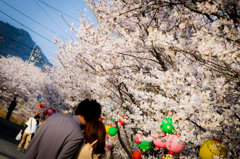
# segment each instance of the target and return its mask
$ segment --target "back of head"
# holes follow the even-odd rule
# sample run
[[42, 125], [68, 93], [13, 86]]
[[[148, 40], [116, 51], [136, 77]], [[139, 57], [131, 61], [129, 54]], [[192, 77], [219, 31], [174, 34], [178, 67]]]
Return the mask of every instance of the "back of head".
[[[96, 120], [94, 120], [87, 123], [86, 128], [84, 132], [85, 138], [87, 143], [92, 144], [93, 152], [95, 154], [102, 154], [101, 157], [105, 152], [105, 148], [104, 150], [105, 144], [106, 132], [104, 124], [100, 121]], [[93, 142], [97, 140], [97, 141], [94, 145]]]
[[101, 105], [97, 102], [95, 101], [97, 100], [93, 100], [85, 99], [85, 100], [79, 103], [78, 106], [75, 111], [75, 115], [79, 115], [83, 116], [86, 121], [86, 122], [90, 122], [91, 120], [95, 120], [100, 118], [101, 110]]
[[40, 116], [38, 115], [36, 115], [33, 117], [37, 120], [39, 120]]

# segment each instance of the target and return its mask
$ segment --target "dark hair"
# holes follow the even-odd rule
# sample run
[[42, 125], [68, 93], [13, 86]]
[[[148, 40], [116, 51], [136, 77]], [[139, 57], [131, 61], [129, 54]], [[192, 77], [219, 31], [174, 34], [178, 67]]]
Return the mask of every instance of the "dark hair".
[[79, 115], [83, 116], [86, 121], [86, 122], [90, 122], [92, 120], [98, 119], [100, 118], [101, 110], [101, 105], [97, 102], [95, 101], [97, 100], [93, 100], [85, 99], [85, 100], [79, 103], [78, 106], [75, 111], [75, 115]]
[[40, 117], [39, 115], [35, 115], [34, 117], [37, 121]]
[[40, 116], [39, 115], [35, 115], [34, 117], [36, 120], [36, 127], [39, 123], [39, 120]]
[[93, 145], [92, 146], [93, 149], [92, 153], [92, 157], [93, 159], [93, 154], [99, 154], [101, 155], [97, 158], [100, 159], [101, 157], [101, 156], [105, 154], [105, 148], [104, 150], [105, 144], [106, 132], [104, 124], [100, 121], [97, 120], [93, 120], [86, 124], [86, 128], [84, 132], [86, 142], [90, 144], [91, 144], [96, 140], [98, 141]]

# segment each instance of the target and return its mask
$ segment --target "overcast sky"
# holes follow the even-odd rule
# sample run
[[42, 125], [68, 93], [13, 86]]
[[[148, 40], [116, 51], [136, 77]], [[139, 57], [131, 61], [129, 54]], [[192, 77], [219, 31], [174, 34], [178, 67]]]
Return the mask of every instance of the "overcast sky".
[[[62, 14], [67, 23], [71, 25], [72, 21], [75, 27], [79, 27], [79, 21], [80, 17], [78, 9], [84, 14], [94, 20], [94, 18], [91, 12], [84, 11], [84, 8], [89, 9], [86, 3], [82, 0], [41, 0], [42, 2], [38, 0], [0, 0], [0, 21], [7, 22], [14, 27], [26, 30], [31, 36], [33, 40], [42, 50], [45, 55], [51, 62], [50, 57], [57, 59], [53, 51], [57, 51], [57, 47], [52, 42], [55, 35], [67, 42], [70, 36], [74, 39], [72, 32], [67, 33], [66, 30], [70, 31], [69, 28], [62, 18], [61, 16]], [[34, 22], [33, 20], [37, 21], [38, 23]], [[21, 14], [27, 15], [25, 16]], [[34, 31], [30, 31], [30, 29]], [[36, 34], [42, 35], [40, 36]], [[21, 13], [17, 12], [20, 11]], [[28, 16], [29, 18], [25, 17]]]

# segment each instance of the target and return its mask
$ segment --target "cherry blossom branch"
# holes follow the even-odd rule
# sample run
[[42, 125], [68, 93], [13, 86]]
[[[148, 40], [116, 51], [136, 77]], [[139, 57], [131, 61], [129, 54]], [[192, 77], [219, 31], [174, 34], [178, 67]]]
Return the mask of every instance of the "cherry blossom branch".
[[132, 158], [132, 154], [131, 153], [124, 143], [121, 137], [120, 130], [117, 123], [115, 123], [117, 130], [118, 128], [118, 132], [117, 135], [118, 133], [118, 138], [120, 143], [127, 154], [129, 158]]
[[186, 120], [190, 121], [192, 123], [198, 127], [198, 128], [204, 132], [206, 132], [206, 129], [199, 125], [195, 122], [190, 119], [191, 118], [186, 118]]

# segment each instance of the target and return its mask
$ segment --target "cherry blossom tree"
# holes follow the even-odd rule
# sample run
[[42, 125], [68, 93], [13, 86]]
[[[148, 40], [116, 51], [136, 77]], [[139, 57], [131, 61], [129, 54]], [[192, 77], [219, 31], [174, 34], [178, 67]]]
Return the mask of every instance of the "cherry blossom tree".
[[51, 80], [51, 83], [45, 87], [44, 91], [43, 89], [44, 95], [44, 99], [50, 104], [48, 105], [58, 110], [58, 112], [62, 112], [62, 111], [66, 110], [73, 114], [74, 108], [79, 102], [88, 97], [89, 93], [85, 92], [88, 91], [86, 82], [87, 80], [86, 76], [79, 76], [74, 70], [71, 66], [65, 65], [60, 63], [60, 61], [55, 61], [56, 65], [50, 69], [49, 74], [48, 74]]
[[17, 57], [1, 57], [0, 60], [0, 78], [1, 102], [6, 102], [10, 100], [14, 97], [12, 96], [17, 96], [17, 99], [18, 103], [23, 102], [21, 103], [25, 103], [21, 113], [27, 118], [35, 114], [37, 109], [38, 103], [37, 98], [38, 94], [42, 94], [42, 89], [49, 83], [49, 79], [47, 76], [47, 74], [42, 71], [41, 72], [41, 68], [37, 67], [30, 63], [30, 64]]
[[[203, 142], [214, 137], [223, 141], [223, 145], [228, 149], [228, 158], [238, 158], [239, 154], [240, 143], [239, 139], [240, 131], [239, 127], [240, 113], [239, 97], [240, 85], [239, 77], [240, 73], [239, 35], [239, 0], [210, 0], [206, 1], [198, 0], [168, 0], [150, 1], [146, 0], [138, 1], [129, 0], [125, 1], [118, 0], [114, 1], [103, 0], [99, 1], [86, 0], [98, 21], [97, 25], [82, 15], [79, 28], [72, 25], [70, 29], [75, 33], [75, 39], [67, 42], [59, 41], [56, 37], [55, 42], [59, 49], [57, 55], [59, 60], [54, 67], [50, 69], [48, 74], [43, 72], [42, 79], [36, 79], [36, 84], [26, 88], [26, 78], [20, 82], [21, 88], [14, 83], [8, 84], [7, 79], [15, 79], [1, 70], [2, 90], [5, 91], [7, 86], [20, 92], [26, 89], [31, 93], [37, 90], [43, 94], [43, 98], [47, 101], [50, 107], [56, 107], [59, 111], [67, 109], [74, 110], [74, 106], [85, 97], [95, 99], [102, 104], [102, 117], [105, 124], [115, 126], [118, 130], [118, 136], [108, 139], [107, 144], [111, 146], [112, 155], [116, 158], [131, 158], [134, 151], [139, 150], [139, 146], [133, 143], [133, 136], [138, 133], [142, 134], [144, 140], [152, 143], [151, 151], [144, 153], [142, 157], [149, 158], [159, 157], [168, 153], [164, 150], [159, 151], [155, 149], [152, 141], [156, 133], [162, 133], [161, 125], [164, 118], [168, 117], [172, 118], [175, 133], [179, 136], [179, 141], [187, 145], [181, 154], [174, 156], [178, 158], [199, 158], [199, 148]], [[120, 118], [126, 125], [119, 123]], [[18, 64], [14, 69], [20, 68]]]
[[[87, 82], [86, 92], [90, 93], [91, 98], [96, 99], [103, 105], [103, 116], [105, 124], [115, 125], [119, 129], [117, 141], [109, 140], [108, 144], [113, 144], [113, 155], [120, 158], [131, 158], [133, 152], [140, 148], [133, 144], [133, 134], [142, 133], [145, 141], [152, 142], [154, 134], [162, 131], [160, 127], [162, 119], [170, 116], [173, 121], [176, 133], [181, 135], [180, 140], [186, 143], [186, 149], [177, 157], [184, 158], [194, 158], [198, 157], [199, 148], [204, 141], [214, 137], [223, 140], [223, 144], [228, 150], [228, 156], [235, 158], [240, 155], [238, 151], [240, 144], [238, 139], [239, 133], [239, 69], [239, 1], [211, 0], [207, 1], [193, 0], [183, 1], [179, 0], [171, 1], [110, 1], [104, 0], [100, 1], [86, 0], [99, 21], [96, 26], [90, 21], [80, 20], [81, 24], [78, 29], [72, 25], [71, 30], [75, 31], [76, 39], [65, 42], [54, 39], [59, 48], [58, 57], [63, 66], [79, 76], [87, 77]], [[145, 157], [157, 156], [156, 149], [152, 148], [150, 152], [144, 153]], [[117, 122], [113, 123], [112, 119], [125, 121], [126, 125], [122, 126]], [[125, 119], [122, 119], [121, 115], [125, 115]]]

